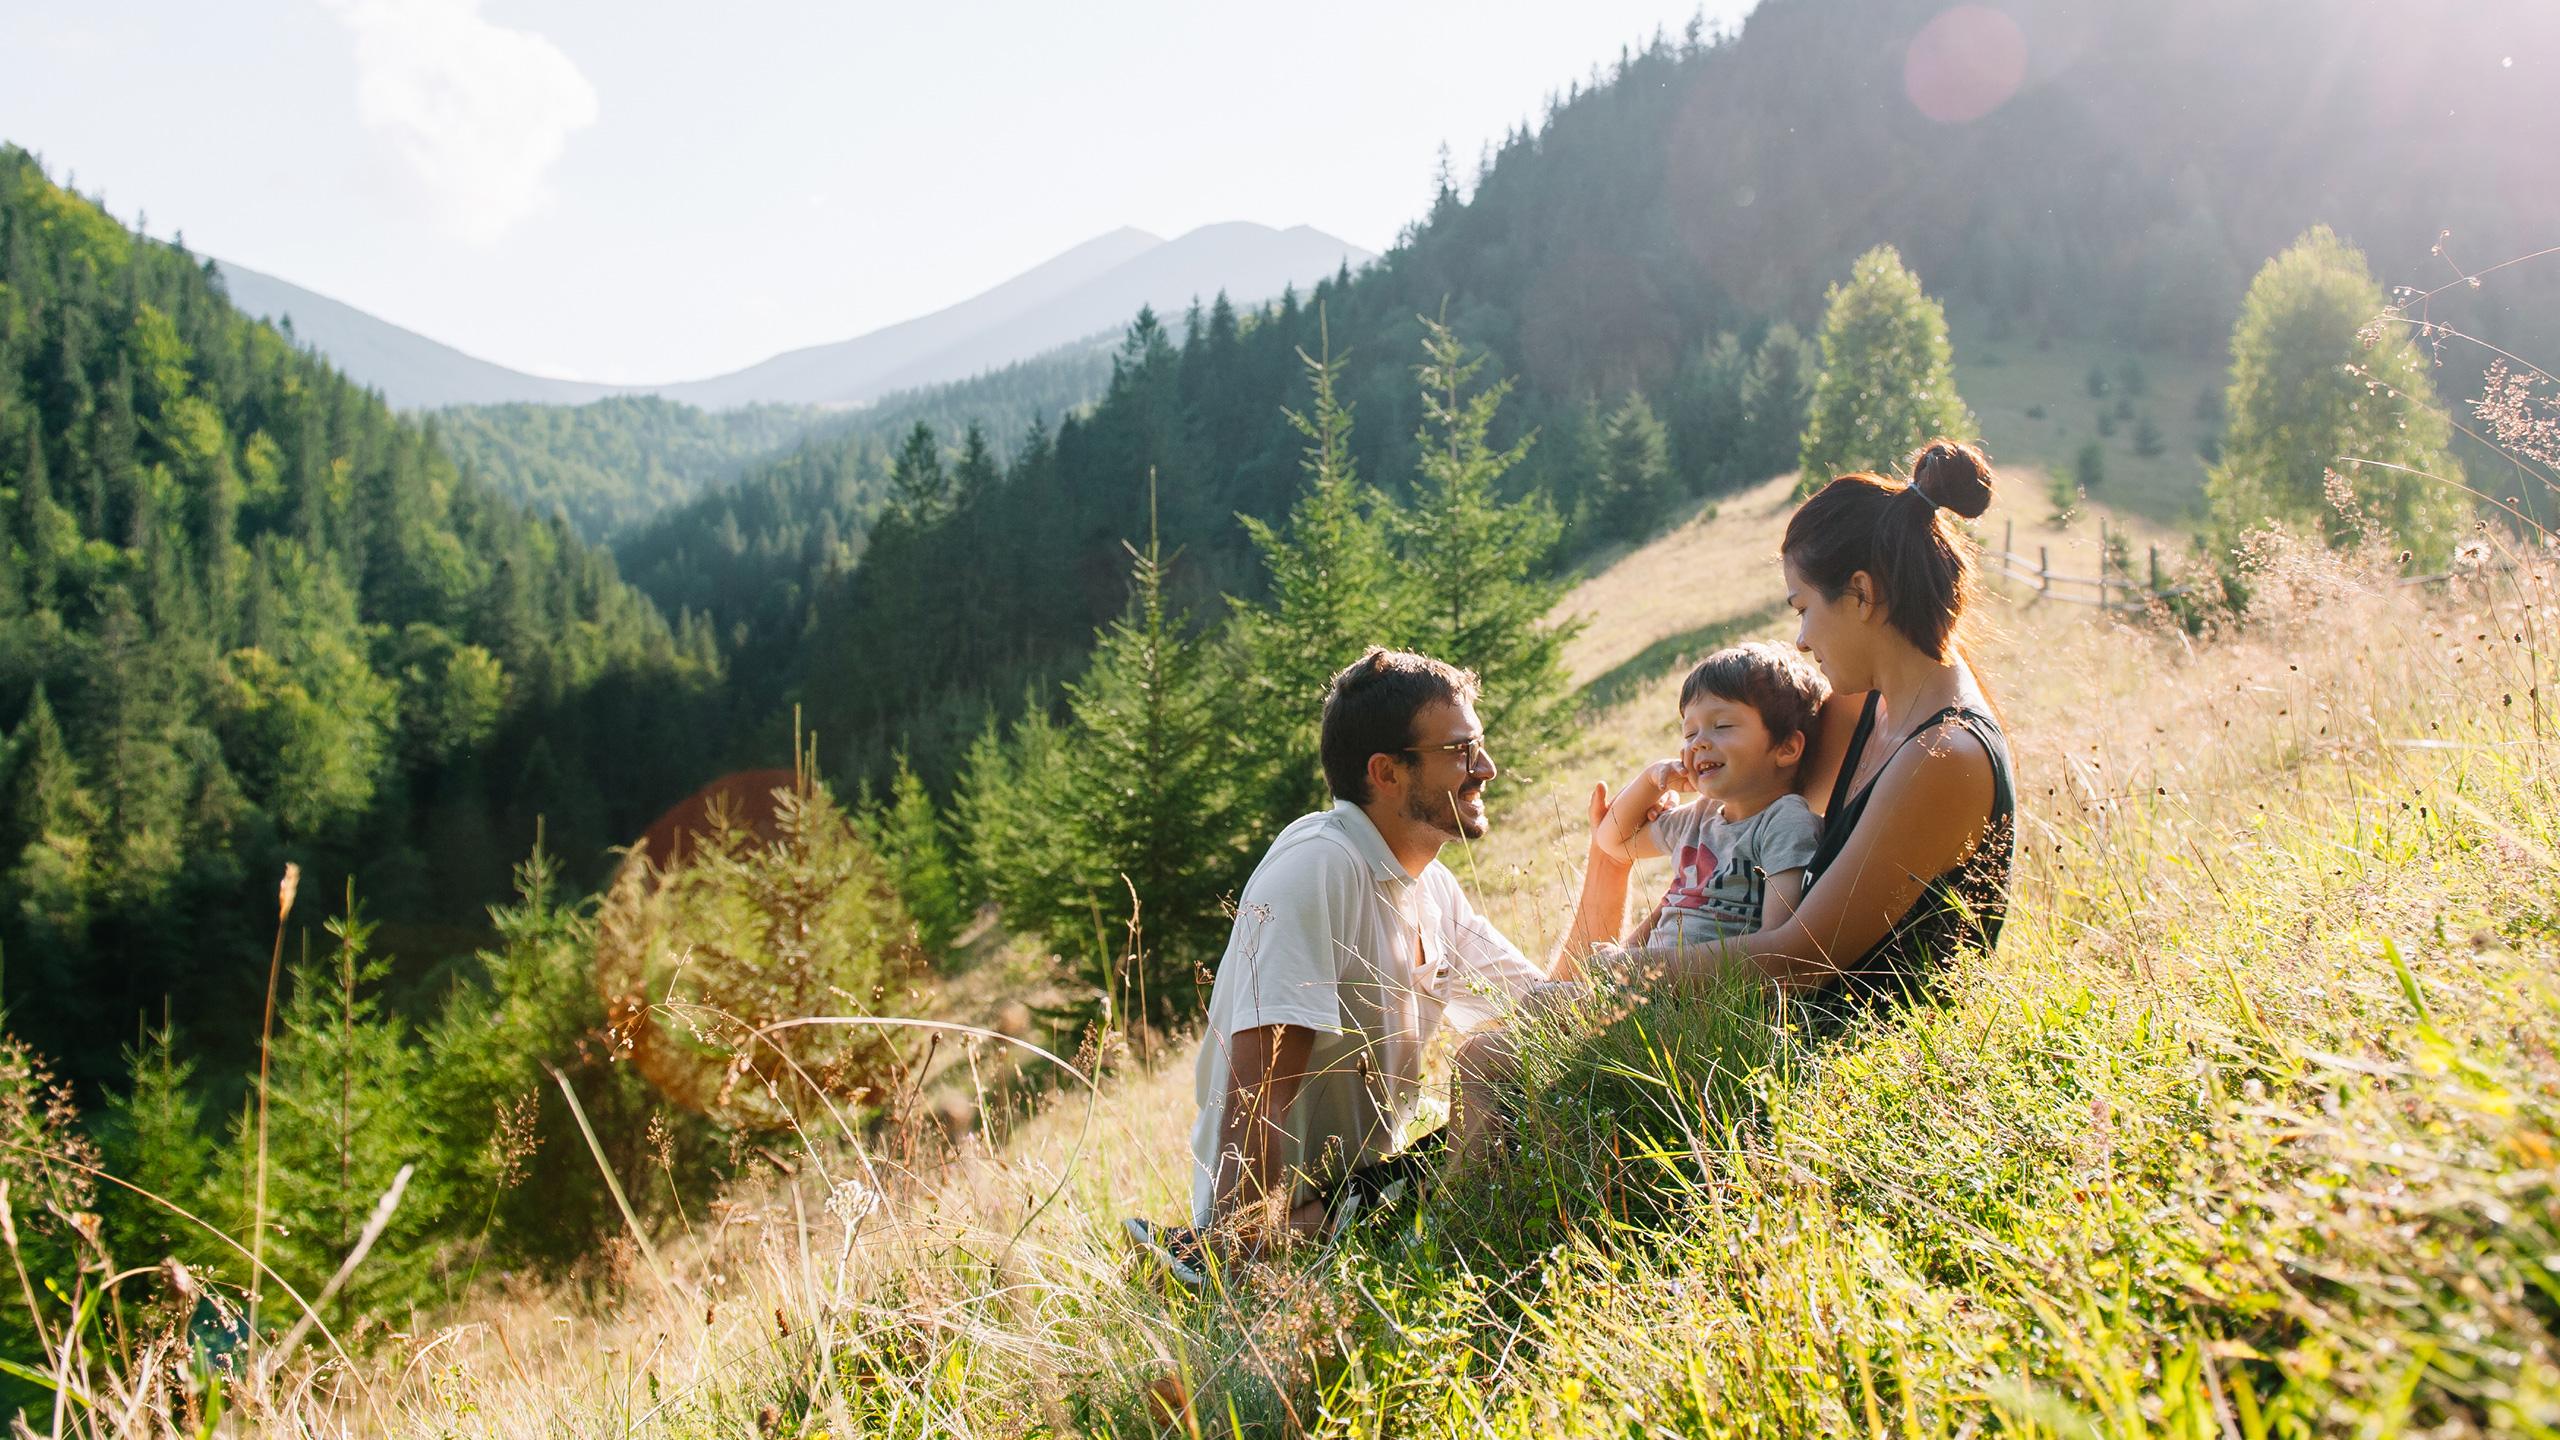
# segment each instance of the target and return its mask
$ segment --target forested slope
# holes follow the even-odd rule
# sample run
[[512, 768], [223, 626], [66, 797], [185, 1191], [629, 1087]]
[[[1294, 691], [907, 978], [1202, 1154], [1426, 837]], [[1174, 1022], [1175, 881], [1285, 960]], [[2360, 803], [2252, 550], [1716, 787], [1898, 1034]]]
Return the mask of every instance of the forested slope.
[[527, 403], [451, 407], [431, 413], [434, 433], [461, 464], [498, 493], [539, 515], [560, 513], [584, 542], [602, 545], [617, 532], [734, 478], [800, 439], [827, 413], [810, 407], [760, 405], [715, 412], [653, 396], [615, 396], [573, 406]]
[[[1466, 192], [1453, 180], [1390, 256], [1263, 312], [1215, 311], [1179, 339], [1148, 318], [1130, 330], [1102, 404], [1035, 437], [991, 431], [1008, 464], [924, 482], [857, 568], [779, 604], [721, 608], [749, 619], [734, 696], [755, 717], [802, 698], [838, 766], [875, 767], [889, 743], [945, 754], [987, 705], [1014, 702], [1026, 680], [1061, 672], [1122, 600], [1123, 540], [1145, 525], [1151, 470], [1181, 595], [1192, 603], [1258, 583], [1236, 514], [1276, 515], [1295, 483], [1285, 409], [1306, 404], [1298, 350], [1344, 353], [1360, 472], [1394, 492], [1413, 476], [1418, 315], [1439, 315], [1520, 383], [1503, 434], [1539, 436], [1516, 482], [1550, 495], [1568, 518], [1567, 551], [1609, 542], [1661, 514], [1677, 493], [1779, 472], [1793, 464], [1793, 418], [1756, 414], [1749, 376], [1803, 363], [1785, 323], [1809, 329], [1824, 290], [1870, 245], [1895, 243], [1929, 287], [1997, 338], [2085, 337], [2209, 354], [2228, 332], [2242, 287], [2258, 265], [2311, 224], [2327, 222], [2367, 250], [2389, 278], [2437, 279], [2428, 250], [2442, 228], [2474, 266], [2560, 234], [2560, 190], [2506, 182], [2547, 168], [2543, 137], [2560, 128], [2560, 94], [2502, 59], [2560, 50], [2560, 11], [2520, 4], [2417, 3], [2388, 13], [2299, 0], [2244, 6], [2189, 0], [2139, 8], [2033, 3], [1947, 12], [1991, 29], [1945, 33], [1941, 6], [1919, 0], [1766, 0], [1736, 36], [1656, 40], [1492, 149]], [[2470, 329], [2512, 341], [2553, 310], [2548, 277], [2521, 276], [2459, 317]], [[1672, 439], [1661, 471], [1611, 463], [1608, 442], [1634, 396]], [[859, 502], [794, 511], [796, 534], [832, 531], [844, 547], [869, 524]], [[783, 556], [751, 531], [732, 550]], [[946, 467], [962, 436], [937, 434]]]
[[645, 804], [696, 769], [698, 711], [716, 674], [706, 634], [689, 649], [603, 554], [465, 478], [425, 431], [228, 303], [206, 264], [181, 248], [131, 235], [89, 201], [53, 184], [24, 150], [0, 150], [0, 710], [10, 729], [0, 803], [0, 931], [10, 1028], [86, 1080], [119, 1070], [116, 1042], [164, 1016], [233, 1052], [254, 1041], [279, 875], [288, 856], [304, 865], [305, 914], [335, 912], [353, 871], [378, 918], [469, 924], [497, 896], [546, 815], [559, 852], [586, 858], [646, 822]]
[[[653, 515], [618, 538], [615, 552], [626, 574], [670, 615], [702, 615], [731, 648], [770, 643], [800, 633], [813, 594], [857, 560], [871, 520], [886, 496], [897, 453], [918, 424], [957, 443], [974, 423], [996, 448], [1094, 404], [1110, 380], [1110, 345], [1098, 338], [955, 383], [887, 396], [868, 408], [815, 421], [799, 441], [735, 481]], [[751, 658], [750, 671], [771, 665]]]

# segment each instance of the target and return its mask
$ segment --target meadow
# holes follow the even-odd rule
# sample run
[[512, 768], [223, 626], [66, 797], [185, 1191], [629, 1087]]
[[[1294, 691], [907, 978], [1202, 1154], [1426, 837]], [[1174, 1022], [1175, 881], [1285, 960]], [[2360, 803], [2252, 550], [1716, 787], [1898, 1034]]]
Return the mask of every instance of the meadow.
[[[1961, 965], [1945, 999], [1816, 1043], [1748, 996], [1616, 1014], [1595, 1033], [1540, 1038], [1517, 1149], [1414, 1211], [1183, 1293], [1126, 1252], [1119, 1217], [1182, 1210], [1191, 1084], [1186, 1044], [1088, 1044], [1047, 1104], [1018, 1115], [999, 1103], [952, 1143], [885, 1147], [823, 1117], [671, 1237], [629, 1234], [572, 1286], [503, 1279], [458, 1310], [335, 1337], [229, 1372], [112, 1304], [91, 1307], [48, 1357], [60, 1433], [549, 1436], [1197, 1434], [2554, 1434], [2560, 1422], [2560, 831], [2546, 638], [2560, 614], [2548, 544], [2432, 588], [2391, 584], [2384, 563], [2276, 546], [2246, 624], [2221, 635], [1997, 594], [1976, 646], [2016, 746], [2024, 811], [2020, 902], [1999, 952]], [[1533, 950], [1556, 934], [1581, 848], [1580, 796], [1662, 749], [1682, 660], [1727, 636], [1780, 635], [1767, 580], [1786, 488], [1775, 482], [1679, 526], [1585, 581], [1564, 607], [1613, 617], [1575, 644], [1589, 723], [1560, 761], [1502, 788], [1491, 836], [1450, 860], [1501, 925]], [[990, 1030], [966, 1037], [958, 1062], [984, 1085], [1020, 1050]], [[992, 1014], [1005, 987], [963, 984]], [[92, 1273], [39, 1282], [96, 1292]]]

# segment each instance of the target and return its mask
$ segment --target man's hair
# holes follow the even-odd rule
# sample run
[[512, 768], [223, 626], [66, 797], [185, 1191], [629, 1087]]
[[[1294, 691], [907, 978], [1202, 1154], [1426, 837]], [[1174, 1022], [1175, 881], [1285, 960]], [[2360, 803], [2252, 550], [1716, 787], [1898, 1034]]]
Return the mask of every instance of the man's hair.
[[1328, 686], [1320, 723], [1319, 753], [1328, 788], [1336, 798], [1364, 805], [1371, 797], [1366, 768], [1372, 754], [1404, 752], [1414, 746], [1414, 718], [1431, 703], [1471, 701], [1478, 693], [1479, 679], [1474, 673], [1416, 653], [1372, 647], [1359, 659], [1336, 674]]
[[1805, 734], [1809, 748], [1820, 711], [1830, 695], [1830, 685], [1819, 669], [1793, 648], [1769, 642], [1752, 642], [1717, 651], [1696, 666], [1683, 683], [1678, 704], [1682, 711], [1706, 695], [1751, 707], [1760, 715], [1774, 746], [1794, 734]]

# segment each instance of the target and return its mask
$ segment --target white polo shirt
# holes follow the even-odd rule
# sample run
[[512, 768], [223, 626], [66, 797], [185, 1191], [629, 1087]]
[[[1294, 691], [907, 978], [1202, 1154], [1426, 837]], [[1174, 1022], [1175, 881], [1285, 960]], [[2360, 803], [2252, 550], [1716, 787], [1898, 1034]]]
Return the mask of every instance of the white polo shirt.
[[1220, 1127], [1228, 1086], [1231, 1036], [1258, 1027], [1288, 1024], [1315, 1031], [1309, 1072], [1282, 1124], [1290, 1138], [1284, 1157], [1298, 1176], [1298, 1198], [1390, 1153], [1418, 1104], [1424, 1050], [1444, 1019], [1468, 1026], [1502, 1012], [1546, 974], [1471, 906], [1452, 871], [1435, 859], [1419, 879], [1407, 874], [1363, 810], [1339, 800], [1332, 808], [1297, 819], [1277, 837], [1243, 889], [1230, 939], [1216, 973], [1194, 1084], [1200, 1114], [1194, 1132], [1194, 1223], [1208, 1224], [1213, 1208]]

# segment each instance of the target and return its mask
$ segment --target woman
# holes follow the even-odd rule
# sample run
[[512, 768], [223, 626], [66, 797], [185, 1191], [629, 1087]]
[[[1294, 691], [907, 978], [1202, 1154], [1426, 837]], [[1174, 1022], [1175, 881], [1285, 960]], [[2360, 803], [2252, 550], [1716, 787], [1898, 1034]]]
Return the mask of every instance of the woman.
[[[1637, 980], [1701, 983], [1740, 967], [1819, 1007], [1918, 993], [1956, 950], [1995, 945], [2005, 915], [2014, 849], [2015, 802], [2007, 747], [1989, 701], [1959, 644], [1960, 626], [1976, 592], [1972, 548], [1956, 522], [1985, 512], [1993, 486], [1989, 464], [1975, 447], [1939, 439], [1915, 456], [1909, 485], [1868, 473], [1840, 476], [1799, 507], [1781, 545], [1787, 602], [1800, 618], [1796, 643], [1813, 656], [1840, 695], [1866, 698], [1838, 761], [1802, 903], [1784, 922], [1713, 946], [1603, 951], [1594, 964]], [[1595, 850], [1576, 917], [1578, 934], [1613, 940], [1624, 905], [1627, 868]]]

